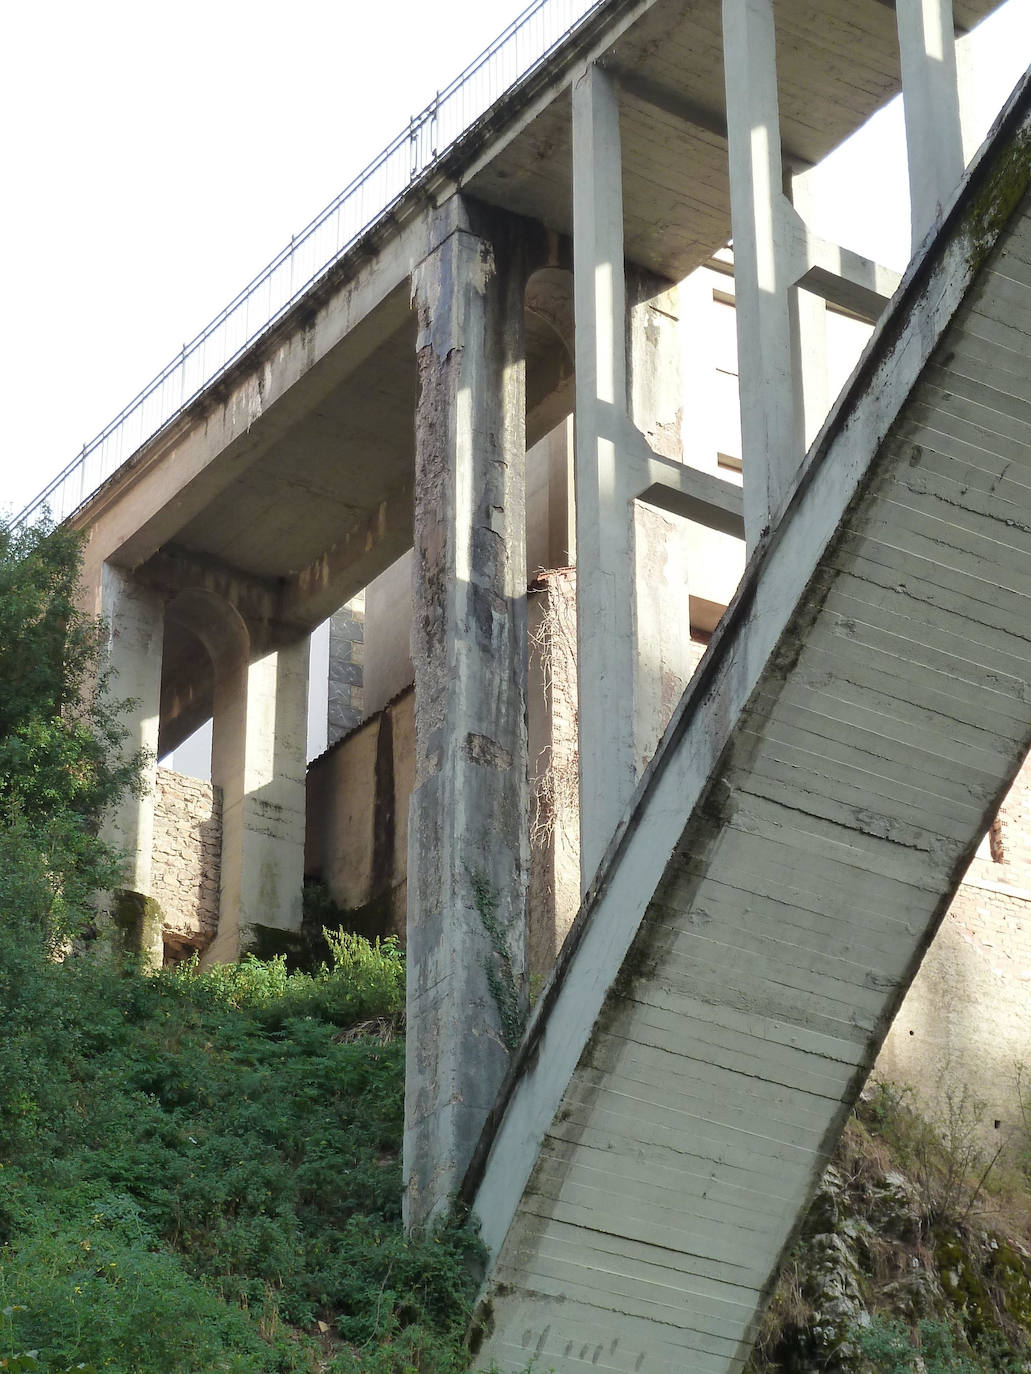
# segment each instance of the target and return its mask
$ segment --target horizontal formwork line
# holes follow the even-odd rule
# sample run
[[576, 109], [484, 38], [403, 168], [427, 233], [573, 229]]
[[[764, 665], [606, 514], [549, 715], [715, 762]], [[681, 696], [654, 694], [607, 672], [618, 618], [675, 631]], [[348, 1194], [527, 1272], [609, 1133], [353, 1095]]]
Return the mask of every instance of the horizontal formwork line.
[[1031, 481], [1021, 480], [1031, 476], [1031, 470], [1013, 463], [1011, 459], [991, 452], [983, 446], [958, 437], [935, 422], [937, 416], [915, 403], [900, 421], [892, 441], [893, 451], [901, 455], [907, 446], [918, 451], [919, 472], [926, 477], [932, 475], [988, 496], [996, 496], [1003, 505], [1011, 504], [1024, 509], [1031, 489]]
[[[909, 891], [935, 895], [938, 889], [934, 881], [936, 857], [923, 850], [910, 852], [920, 861], [900, 867], [891, 844], [801, 811], [794, 813], [790, 827], [783, 823], [788, 808], [780, 803], [766, 803], [764, 799], [738, 792], [735, 796], [736, 808], [731, 818], [725, 823], [724, 834], [756, 838], [793, 854], [804, 853], [811, 864], [830, 865], [835, 882], [845, 882], [848, 874], [858, 875], [860, 885], [880, 877]], [[709, 866], [718, 874], [726, 871], [718, 852]]]
[[[840, 861], [807, 851], [809, 865], [801, 895], [814, 901], [837, 904], [848, 891], [853, 919], [868, 929], [890, 928], [893, 922], [902, 933], [912, 931], [913, 917], [906, 913], [924, 909], [924, 905], [913, 905], [925, 898], [927, 907], [935, 905], [939, 896], [937, 887], [924, 887], [872, 870], [866, 883], [867, 868], [858, 868], [865, 880], [857, 891], [854, 884], [843, 885]], [[751, 839], [748, 855], [739, 856], [733, 869], [713, 863], [710, 857], [702, 855], [677, 855], [677, 871], [699, 880], [715, 882], [725, 887], [737, 889], [759, 899], [765, 890], [763, 870], [769, 870], [774, 880], [782, 873], [789, 886], [792, 872], [802, 867], [797, 856], [804, 847], [752, 829], [738, 831]], [[750, 885], [744, 886], [743, 870], [750, 874]]]
[[[607, 1197], [595, 1188], [588, 1201], [569, 1199], [564, 1195], [550, 1196], [535, 1189], [526, 1191], [520, 1204], [522, 1215], [581, 1227], [617, 1246], [624, 1241], [658, 1245], [681, 1256], [679, 1263], [670, 1266], [681, 1273], [711, 1276], [726, 1282], [755, 1282], [754, 1259], [757, 1247], [769, 1247], [780, 1239], [784, 1222], [783, 1216], [765, 1233], [739, 1228], [734, 1218], [716, 1208], [709, 1216], [699, 1215], [693, 1205], [691, 1212], [653, 1207], [634, 1212], [622, 1206], [622, 1199]], [[704, 1250], [691, 1249], [687, 1238], [691, 1236], [693, 1245], [704, 1244]], [[694, 1204], [695, 1200], [687, 1197], [684, 1201]]]
[[[914, 661], [889, 648], [838, 633], [828, 618], [811, 629], [794, 674], [812, 670], [844, 685], [880, 693], [898, 706], [908, 706], [938, 718], [947, 726], [965, 726], [973, 745], [995, 746], [1027, 728], [1029, 705], [1023, 697], [974, 683], [924, 661]], [[786, 693], [792, 693], [798, 679], [794, 676], [785, 686]]]
[[[897, 479], [880, 496], [881, 517], [910, 536], [925, 539], [935, 547], [966, 559], [973, 558], [995, 571], [1013, 574], [1025, 563], [1031, 550], [1031, 529], [1028, 524], [1028, 510], [1021, 510], [1019, 521], [1011, 510], [996, 517], [965, 507], [950, 504], [934, 493], [920, 494]], [[957, 559], [948, 565], [964, 571]]]
[[[855, 1053], [846, 1056], [840, 1047], [835, 1058], [768, 1042], [756, 1035], [749, 1038], [756, 1047], [733, 1048], [702, 1038], [701, 1027], [691, 1049], [674, 1047], [670, 1039], [675, 1030], [683, 1037], [687, 1020], [705, 1023], [696, 1012], [689, 1016], [672, 1006], [670, 999], [654, 988], [637, 990], [623, 999], [632, 1014], [633, 1026], [613, 1026], [604, 1033], [606, 1037], [618, 1038], [642, 1048], [665, 1048], [689, 1062], [708, 1063], [729, 1077], [732, 1083], [751, 1081], [774, 1090], [791, 1091], [806, 1095], [814, 1101], [838, 1102], [862, 1055]], [[708, 1009], [711, 1004], [685, 991], [675, 1000]], [[784, 1022], [771, 1011], [766, 1013], [752, 1012], [755, 1017]], [[854, 1040], [839, 1035], [833, 1038], [838, 1046], [854, 1044]], [[831, 1039], [827, 1032], [818, 1032], [801, 1025], [798, 1030]], [[777, 1051], [775, 1057], [769, 1049], [764, 1057], [760, 1048], [765, 1043], [774, 1045]], [[725, 1000], [714, 1005], [732, 1010], [737, 1010]], [[667, 1037], [654, 1041], [644, 1038], [647, 1034]]]
[[567, 1096], [563, 1100], [561, 1119], [556, 1118], [547, 1132], [549, 1138], [562, 1139], [565, 1134], [579, 1139], [583, 1132], [589, 1132], [588, 1139], [604, 1139], [607, 1147], [638, 1157], [648, 1149], [660, 1151], [664, 1157], [682, 1160], [695, 1166], [713, 1168], [715, 1178], [735, 1178], [745, 1186], [765, 1188], [784, 1184], [782, 1172], [796, 1173], [799, 1180], [824, 1159], [818, 1152], [780, 1147], [765, 1150], [759, 1155], [749, 1152], [742, 1141], [736, 1144], [726, 1138], [726, 1132], [717, 1131], [713, 1137], [698, 1131], [689, 1144], [675, 1127], [659, 1124], [646, 1131], [646, 1123], [627, 1117], [626, 1113], [597, 1106], [592, 1110], [589, 1105], [577, 1101], [570, 1103]]
[[[772, 717], [763, 722], [760, 730], [742, 730], [739, 737], [755, 740], [753, 757], [757, 762], [769, 760], [797, 771], [799, 779], [809, 776], [829, 779], [834, 786], [845, 786], [877, 801], [890, 802], [927, 815], [945, 815], [954, 822], [969, 827], [979, 825], [984, 809], [970, 802], [968, 793], [961, 783], [955, 783], [951, 793], [905, 783], [902, 777], [878, 771], [877, 764], [887, 768], [893, 761], [874, 754], [867, 748], [851, 748], [842, 741], [815, 732], [808, 734], [781, 718]], [[911, 761], [898, 771], [919, 777]], [[948, 779], [938, 773], [939, 780], [944, 784]]]
[[[613, 1349], [609, 1340], [598, 1343], [599, 1324], [596, 1316], [582, 1334], [566, 1339], [564, 1332], [581, 1330], [572, 1324], [567, 1311], [563, 1310], [560, 1322], [556, 1313], [543, 1329], [538, 1340], [527, 1345], [525, 1338], [532, 1335], [532, 1328], [526, 1328], [526, 1317], [515, 1319], [514, 1334], [510, 1337], [499, 1328], [510, 1320], [507, 1313], [497, 1315], [495, 1332], [484, 1346], [482, 1357], [489, 1358], [501, 1369], [526, 1370], [530, 1361], [535, 1374], [542, 1374], [556, 1367], [549, 1362], [561, 1360], [563, 1374], [638, 1374], [642, 1369], [640, 1358], [645, 1355], [657, 1356], [672, 1348], [664, 1341], [657, 1342], [656, 1330], [651, 1331], [647, 1346], [628, 1353], [619, 1344]], [[691, 1359], [691, 1374], [739, 1374], [744, 1366], [739, 1360], [723, 1355], [683, 1348], [683, 1358]], [[631, 1319], [623, 1316], [619, 1329], [624, 1331]]]
[[[714, 880], [679, 907], [652, 900], [646, 918], [647, 926], [668, 934], [666, 938], [710, 924], [720, 929], [751, 930], [758, 921], [764, 931], [776, 932], [762, 937], [777, 939], [803, 955], [813, 951], [833, 954], [850, 964], [868, 970], [881, 970], [883, 960], [895, 958], [900, 933], [906, 935], [909, 927], [894, 921], [885, 924], [877, 939], [873, 938], [869, 925], [865, 925], [861, 938], [856, 938], [850, 923], [843, 915], [814, 912], [765, 893], [754, 893], [742, 886], [732, 887]], [[732, 891], [738, 900], [727, 900]]]
[[[897, 600], [897, 587], [886, 587], [849, 573], [839, 573], [828, 589], [820, 617], [807, 633], [802, 655], [811, 643], [841, 658], [841, 675], [849, 673], [854, 656], [864, 663], [871, 653], [893, 668], [900, 664], [932, 674], [1007, 702], [1023, 702], [1031, 653], [1023, 654], [1026, 641], [1011, 639], [1008, 654], [986, 652], [974, 658], [970, 642], [963, 636], [962, 625], [955, 625], [950, 635], [924, 618], [918, 609], [926, 603]], [[1006, 667], [998, 661], [1005, 657]]]
[[648, 928], [657, 927], [670, 933], [670, 940], [658, 957], [663, 958], [667, 949], [674, 957], [689, 940], [713, 937], [710, 932], [728, 936], [727, 944], [737, 947], [737, 934], [757, 950], [764, 950], [771, 945], [782, 945], [790, 958], [802, 959], [812, 957], [831, 960], [845, 970], [855, 970], [860, 977], [895, 982], [881, 961], [896, 957], [898, 945], [898, 927], [886, 928], [880, 948], [869, 942], [856, 949], [844, 942], [850, 933], [848, 926], [839, 919], [828, 918], [818, 929], [811, 924], [799, 924], [796, 911], [777, 903], [785, 918], [774, 925], [769, 923], [771, 913], [753, 905], [743, 909], [740, 903], [732, 905], [716, 894], [701, 889], [689, 912], [680, 914], [680, 920], [647, 921]]
[[877, 774], [870, 766], [871, 756], [867, 751], [855, 751], [856, 763], [840, 756], [831, 742], [817, 735], [806, 736], [796, 728], [793, 740], [784, 737], [791, 728], [786, 721], [777, 720], [762, 734], [741, 735], [741, 740], [748, 738], [752, 746], [734, 758], [733, 772], [748, 778], [758, 775], [778, 784], [798, 786], [807, 796], [860, 808], [881, 823], [886, 821], [931, 834], [950, 833], [965, 836], [981, 824], [982, 808], [963, 802], [962, 782], [958, 780], [952, 796], [938, 796], [926, 789], [908, 788], [900, 781], [894, 794], [892, 790], [892, 778]]
[[[974, 425], [980, 434], [1008, 442], [1025, 443], [1031, 441], [1031, 421], [1012, 411], [1020, 409], [1020, 405], [1004, 408], [990, 404], [991, 386], [975, 387], [956, 378], [950, 387], [947, 377], [932, 368], [922, 373], [918, 386], [919, 400], [941, 414], [961, 423]], [[1020, 401], [1018, 397], [1009, 397], [1010, 401]]]
[[[684, 1215], [708, 1220], [733, 1221], [734, 1226], [744, 1233], [768, 1237], [777, 1234], [783, 1222], [784, 1208], [793, 1201], [770, 1195], [767, 1190], [747, 1190], [731, 1185], [717, 1187], [710, 1172], [692, 1174], [685, 1170], [651, 1164], [647, 1177], [642, 1178], [635, 1162], [596, 1147], [578, 1146], [576, 1156], [558, 1161], [543, 1154], [523, 1195], [527, 1198], [537, 1195], [553, 1202], [566, 1198], [573, 1203], [580, 1192], [611, 1202], [618, 1197], [621, 1206], [631, 1210], [637, 1203], [670, 1216]], [[647, 1185], [660, 1171], [673, 1175], [671, 1186], [664, 1186], [656, 1180], [654, 1190], [649, 1192]], [[621, 1161], [630, 1168], [637, 1168], [638, 1178], [613, 1168], [613, 1161]], [[582, 1159], [584, 1154], [604, 1160], [604, 1166], [593, 1167]], [[633, 1184], [640, 1184], [641, 1191], [634, 1191]], [[580, 1173], [587, 1173], [588, 1177], [581, 1180]]]
[[[754, 1308], [755, 1285], [710, 1279], [703, 1273], [675, 1270], [670, 1265], [642, 1258], [635, 1262], [645, 1268], [645, 1274], [638, 1275], [614, 1264], [624, 1256], [590, 1244], [591, 1233], [579, 1228], [570, 1228], [580, 1233], [574, 1238], [564, 1239], [553, 1231], [545, 1231], [534, 1238], [538, 1243], [533, 1252], [534, 1274], [539, 1276], [543, 1269], [542, 1261], [551, 1260], [554, 1278], [562, 1277], [561, 1271], [568, 1271], [575, 1284], [580, 1273], [593, 1276], [596, 1288], [606, 1284], [609, 1291], [630, 1297], [654, 1309], [673, 1308], [686, 1300], [694, 1299], [714, 1323], [736, 1323]], [[681, 1285], [672, 1277], [680, 1273], [688, 1283]], [[550, 1243], [554, 1248], [549, 1251], [543, 1247]]]
[[[1007, 637], [1004, 648], [997, 643], [989, 644], [985, 638], [973, 642], [967, 626], [970, 622], [957, 626], [954, 619], [944, 613], [929, 620], [926, 614], [927, 603], [918, 603], [926, 609], [916, 618], [915, 608], [877, 584], [878, 595], [871, 595], [874, 584], [843, 574], [835, 579], [824, 602], [824, 611], [858, 620], [875, 610], [879, 618], [877, 631], [930, 651], [939, 652], [992, 675], [1001, 675], [1019, 682], [1026, 682], [1031, 664], [1031, 645], [1024, 641], [1013, 641]], [[1026, 644], [1027, 652], [1019, 655], [1016, 651], [1021, 644]], [[991, 627], [980, 626], [984, 635], [991, 636]]]
[[855, 519], [843, 522], [839, 529], [846, 538], [842, 542], [842, 553], [848, 553], [848, 539], [859, 541], [861, 546], [869, 545], [881, 551], [883, 556], [890, 558], [892, 567], [904, 574], [906, 564], [915, 564], [921, 575], [933, 584], [944, 577], [961, 579], [964, 585], [964, 595], [974, 604], [998, 605], [998, 600], [991, 601], [992, 592], [1004, 591], [1026, 603], [1031, 592], [983, 575], [968, 568], [961, 569], [939, 557], [933, 557], [929, 551], [915, 551], [911, 545], [897, 542], [901, 535], [912, 532], [904, 530], [890, 531], [885, 523], [880, 522], [875, 525], [868, 515], [864, 523], [856, 523], [856, 519], [863, 520], [862, 514]]
[[[852, 1050], [852, 1039], [837, 1037], [779, 1019], [769, 1012], [753, 1010], [746, 1013], [727, 1003], [685, 993], [678, 995], [676, 1011], [658, 999], [657, 990], [650, 989], [650, 999], [634, 992], [625, 999], [644, 1011], [658, 1013], [676, 1022], [682, 1031], [685, 1022], [694, 1027], [694, 1039], [689, 1049], [680, 1040], [675, 1046], [665, 1041], [654, 1047], [688, 1059], [700, 1059], [705, 1055], [710, 1061], [712, 1053], [726, 1054], [734, 1063], [720, 1067], [764, 1081], [764, 1074], [750, 1074], [741, 1066], [761, 1053], [755, 1046], [763, 1046], [768, 1057], [774, 1048], [781, 1053], [794, 1076], [780, 1085], [787, 1089], [803, 1092], [797, 1077], [806, 1072], [818, 1077], [813, 1061], [834, 1066], [823, 1075], [834, 1085], [815, 1095], [837, 1101], [840, 1083], [854, 1070], [857, 1060]], [[615, 1027], [595, 1032], [647, 1047], [653, 1042], [640, 1040], [641, 1026], [636, 1025], [634, 1035]], [[654, 1027], [646, 1020], [645, 1025], [662, 1033], [664, 1026]]]
[[[716, 1177], [710, 1167], [694, 1168], [698, 1161], [678, 1155], [676, 1165], [664, 1164], [654, 1159], [648, 1159], [646, 1179], [657, 1173], [668, 1174], [676, 1178], [676, 1188], [663, 1189], [683, 1199], [690, 1198], [692, 1207], [697, 1207], [700, 1201], [709, 1203], [718, 1215], [739, 1215], [742, 1229], [771, 1236], [783, 1222], [785, 1210], [794, 1206], [795, 1198], [786, 1196], [767, 1186], [755, 1186]], [[608, 1148], [581, 1141], [573, 1143], [558, 1137], [545, 1136], [546, 1148], [541, 1157], [542, 1163], [552, 1159], [552, 1151], [559, 1145], [568, 1146], [574, 1153], [555, 1159], [555, 1164], [567, 1174], [573, 1165], [596, 1157], [604, 1160], [604, 1166], [596, 1171], [601, 1178], [614, 1180], [608, 1187], [622, 1188], [626, 1181], [616, 1165], [641, 1172], [641, 1160], [638, 1156], [622, 1155]], [[538, 1170], [534, 1170], [527, 1191], [539, 1191], [544, 1195], [543, 1185], [549, 1183], [549, 1175], [545, 1173], [538, 1184]]]
[[[699, 1342], [704, 1341], [708, 1347], [700, 1353], [718, 1356], [722, 1362], [741, 1345], [684, 1319], [687, 1314], [680, 1314], [680, 1320], [660, 1315], [660, 1311], [641, 1312], [615, 1300], [616, 1295], [606, 1293], [607, 1302], [603, 1304], [587, 1284], [577, 1284], [564, 1291], [552, 1274], [520, 1272], [513, 1267], [510, 1274], [499, 1271], [494, 1284], [504, 1283], [508, 1287], [517, 1286], [521, 1296], [542, 1302], [562, 1302], [561, 1310], [554, 1315], [553, 1322], [559, 1328], [570, 1304], [589, 1313], [600, 1314], [591, 1325], [596, 1339], [590, 1342], [592, 1348], [596, 1348], [598, 1331], [622, 1328], [627, 1321], [653, 1327], [651, 1338], [653, 1351], [657, 1346], [674, 1351], [682, 1350], [692, 1361], [699, 1352]], [[727, 1367], [722, 1363], [712, 1367], [721, 1371]], [[521, 1368], [525, 1368], [526, 1353], [524, 1348]], [[606, 1328], [605, 1317], [613, 1324]]]
[[953, 767], [967, 771], [973, 785], [980, 779], [991, 797], [1001, 778], [1007, 775], [1010, 761], [1001, 745], [1012, 742], [1012, 734], [1003, 738], [976, 725], [892, 696], [875, 686], [853, 682], [830, 671], [817, 671], [814, 665], [800, 664], [778, 699], [781, 707], [809, 708], [880, 736], [900, 754], [912, 758], [915, 766], [923, 764], [928, 755], [936, 755]]
[[[694, 1251], [682, 1243], [690, 1227], [684, 1222], [684, 1235], [674, 1243], [660, 1241], [623, 1230], [613, 1230], [601, 1217], [587, 1221], [576, 1220], [573, 1216], [560, 1216], [547, 1209], [550, 1201], [562, 1202], [562, 1198], [548, 1199], [535, 1192], [527, 1195], [526, 1204], [539, 1202], [541, 1211], [527, 1205], [523, 1214], [535, 1216], [542, 1222], [569, 1229], [576, 1238], [568, 1243], [573, 1244], [582, 1237], [586, 1246], [601, 1253], [656, 1269], [684, 1274], [706, 1280], [722, 1289], [752, 1291], [754, 1284], [754, 1265], [750, 1262], [738, 1262], [717, 1256], [706, 1250]], [[749, 1240], [750, 1258], [754, 1256], [756, 1240]], [[534, 1228], [535, 1238], [541, 1234], [541, 1229]], [[714, 1272], [717, 1267], [726, 1274]]]
[[[1007, 460], [1014, 468], [1017, 475], [1028, 470], [1029, 460], [1020, 438], [1005, 432], [1001, 428], [981, 427], [977, 417], [964, 412], [966, 408], [960, 397], [946, 401], [936, 396], [929, 384], [926, 389], [915, 391], [911, 396], [893, 434], [887, 441], [889, 453], [897, 453], [896, 446], [909, 423], [921, 422], [929, 429], [967, 444], [984, 454]], [[911, 453], [903, 458], [904, 462], [915, 457], [918, 467], [919, 456]]]
[[[745, 992], [750, 984], [764, 988], [768, 995], [800, 994], [811, 999], [811, 1007], [825, 1015], [850, 1020], [848, 1012], [879, 1011], [884, 1005], [886, 989], [863, 981], [869, 971], [853, 964], [851, 978], [843, 962], [829, 955], [812, 956], [819, 964], [797, 962], [791, 955], [797, 947], [789, 946], [779, 951], [774, 938], [735, 941], [716, 937], [703, 929], [684, 931], [681, 948], [665, 950], [660, 957], [657, 978], [679, 990], [693, 987], [710, 976], [726, 976], [727, 986]], [[893, 991], [898, 981], [898, 976], [881, 975]]]
[[[971, 405], [979, 405], [1031, 427], [1031, 368], [1023, 376], [1016, 374], [1001, 374], [983, 363], [978, 364], [972, 356], [959, 354], [954, 356], [947, 364], [937, 362], [934, 356], [925, 366], [921, 376], [921, 387], [928, 385], [934, 388], [934, 394], [945, 396], [957, 396]], [[1008, 385], [1003, 380], [1010, 377]]]
[[1017, 616], [1026, 614], [1026, 607], [1021, 604], [1008, 604], [1005, 596], [995, 603], [979, 601], [942, 582], [926, 576], [923, 568], [912, 566], [904, 572], [873, 543], [852, 538], [844, 549], [831, 552], [828, 566], [837, 576], [859, 581], [901, 597], [915, 608], [926, 608], [929, 615], [951, 617], [958, 623], [971, 626], [971, 637], [976, 639], [976, 629], [986, 629], [1008, 638], [1014, 643], [1014, 652], [1026, 645], [1031, 645], [1031, 635], [1021, 633], [1014, 627]]
[[[586, 1082], [588, 1075], [578, 1067], [562, 1100], [562, 1112], [568, 1111], [572, 1105], [583, 1108], [596, 1125], [599, 1112], [615, 1122], [625, 1122], [632, 1135], [636, 1126], [662, 1132], [693, 1131], [692, 1139], [716, 1140], [731, 1146], [755, 1149], [759, 1158], [808, 1160], [819, 1156], [818, 1143], [806, 1144], [772, 1135], [767, 1131], [718, 1119], [711, 1114], [711, 1108], [701, 1101], [686, 1100], [682, 1103], [660, 1102], [635, 1090], [633, 1085], [616, 1075], [592, 1071], [605, 1082]], [[636, 1112], [638, 1108], [648, 1108], [650, 1114]]]
[[[750, 1122], [775, 1123], [761, 1133], [781, 1143], [808, 1150], [819, 1147], [825, 1130], [828, 1098], [811, 1100], [821, 1109], [793, 1115], [790, 1108], [807, 1095], [801, 1092], [795, 1093], [794, 1104], [788, 1104], [775, 1081], [755, 1078], [756, 1090], [742, 1094], [740, 1089], [743, 1079], [737, 1078], [728, 1084], [726, 1069], [709, 1075], [671, 1072], [665, 1083], [642, 1065], [636, 1064], [636, 1073], [629, 1072], [630, 1064], [624, 1054], [620, 1062], [609, 1064], [594, 1058], [580, 1064], [576, 1071], [577, 1082], [588, 1085], [593, 1089], [617, 1095], [621, 1100], [639, 1101], [659, 1112], [673, 1112], [693, 1117], [702, 1116], [721, 1127], [748, 1132]], [[714, 1114], [713, 1091], [719, 1087], [718, 1116]], [[759, 1091], [762, 1086], [775, 1088], [773, 1093]]]

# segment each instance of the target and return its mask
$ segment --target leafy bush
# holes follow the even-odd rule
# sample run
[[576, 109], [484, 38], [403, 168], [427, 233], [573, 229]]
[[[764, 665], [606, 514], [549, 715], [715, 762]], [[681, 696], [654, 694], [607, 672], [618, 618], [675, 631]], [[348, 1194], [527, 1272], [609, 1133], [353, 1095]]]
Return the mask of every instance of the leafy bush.
[[[405, 1237], [400, 1218], [404, 1045], [393, 1033], [403, 1007], [403, 958], [392, 941], [378, 947], [348, 936], [332, 942], [334, 965], [313, 975], [286, 972], [281, 960], [201, 973], [181, 969], [148, 976], [95, 956], [54, 963], [41, 943], [15, 939], [0, 925], [0, 971], [13, 973], [0, 1006], [0, 1159], [0, 1303], [22, 1308], [3, 1354], [38, 1350], [48, 1368], [83, 1359], [113, 1373], [306, 1369], [311, 1339], [320, 1330], [340, 1368], [448, 1370], [461, 1367], [460, 1340], [479, 1262], [479, 1242], [457, 1226], [420, 1241]], [[174, 1341], [178, 1363], [160, 1362], [154, 1352], [163, 1338]], [[356, 1034], [354, 1019], [377, 1032]]]
[[102, 655], [104, 625], [78, 610], [77, 592], [82, 546], [80, 535], [46, 524], [14, 532], [0, 525], [0, 831], [2, 835], [3, 908], [44, 927], [56, 944], [90, 923], [92, 892], [118, 883], [118, 859], [99, 839], [99, 823], [106, 808], [125, 791], [139, 786], [140, 755], [125, 751], [124, 704], [113, 699]]
[[876, 1316], [866, 1328], [860, 1328], [852, 1335], [855, 1343], [871, 1370], [879, 1374], [933, 1374], [1014, 1374], [1021, 1368], [1016, 1360], [997, 1350], [980, 1353], [968, 1352], [958, 1345], [956, 1335], [947, 1323], [939, 1319], [922, 1319], [913, 1335], [901, 1321]]
[[178, 993], [202, 1005], [248, 1011], [270, 1029], [282, 1027], [289, 1020], [312, 1015], [342, 1026], [380, 1020], [399, 1025], [404, 1015], [405, 979], [404, 957], [394, 936], [371, 944], [359, 935], [323, 930], [333, 967], [324, 964], [313, 974], [289, 972], [285, 954], [266, 961], [248, 956], [240, 964], [215, 966], [198, 979], [196, 957], [161, 975]]

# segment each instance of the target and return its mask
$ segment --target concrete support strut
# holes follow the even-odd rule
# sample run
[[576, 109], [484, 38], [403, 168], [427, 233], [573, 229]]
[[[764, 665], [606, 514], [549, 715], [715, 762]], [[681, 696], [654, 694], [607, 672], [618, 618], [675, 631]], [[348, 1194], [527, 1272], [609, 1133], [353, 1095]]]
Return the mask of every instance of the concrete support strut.
[[454, 198], [454, 229], [412, 275], [419, 324], [412, 651], [416, 696], [416, 776], [409, 819], [407, 1053], [404, 1159], [406, 1225], [419, 1229], [444, 1213], [497, 1092], [524, 1021], [528, 860], [528, 799], [526, 725], [525, 417], [523, 323], [524, 262], [519, 230], [500, 223], [489, 241], [470, 229], [465, 206]]
[[821, 300], [833, 303], [874, 322], [900, 281], [898, 275], [839, 245], [823, 241], [808, 228], [804, 216], [809, 191], [803, 166], [785, 174], [781, 145], [773, 0], [722, 0], [730, 181], [734, 252], [746, 543], [750, 552], [784, 506], [806, 450], [825, 419], [827, 406], [825, 318]]
[[625, 447], [628, 434], [626, 356], [626, 294], [624, 264], [622, 186], [618, 101], [612, 80], [596, 64], [590, 64], [572, 80], [576, 410], [575, 439], [580, 786], [581, 880], [588, 887], [635, 786], [634, 714], [634, 593], [632, 528], [629, 518]]
[[309, 637], [251, 659], [248, 634], [241, 620], [238, 634], [224, 642], [224, 652], [215, 657], [215, 693], [212, 742], [212, 780], [223, 789], [223, 822], [219, 932], [205, 955], [208, 962], [231, 961], [248, 949], [267, 943], [269, 931], [299, 932], [301, 926], [304, 853], [306, 747]]
[[959, 183], [965, 170], [952, 5], [952, 0], [897, 0], [896, 8], [902, 75], [911, 204], [912, 245], [915, 250], [939, 219], [943, 207]]
[[161, 920], [153, 919], [145, 900], [151, 896], [151, 883], [155, 780], [159, 721], [164, 610], [162, 596], [137, 583], [130, 573], [106, 563], [101, 576], [101, 610], [108, 627], [107, 660], [113, 675], [114, 695], [134, 701], [129, 721], [129, 734], [122, 746], [126, 757], [143, 750], [142, 793], [122, 797], [105, 819], [104, 838], [126, 857], [125, 888], [132, 908], [144, 916], [138, 935], [139, 951], [145, 963], [154, 968], [162, 964]]
[[775, 52], [773, 0], [723, 0], [723, 25], [741, 406], [746, 541], [750, 552], [784, 499], [800, 463], [804, 447], [803, 420], [791, 365], [797, 350], [788, 291], [788, 220], [783, 212], [782, 163]]

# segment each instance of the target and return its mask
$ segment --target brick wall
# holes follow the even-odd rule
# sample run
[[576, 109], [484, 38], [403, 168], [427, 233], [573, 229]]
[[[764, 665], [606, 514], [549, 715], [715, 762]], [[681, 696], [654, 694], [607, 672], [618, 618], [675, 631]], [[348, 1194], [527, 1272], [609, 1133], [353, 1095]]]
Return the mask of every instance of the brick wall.
[[221, 843], [221, 789], [206, 781], [188, 777], [165, 768], [157, 768], [153, 857], [153, 893], [163, 910], [166, 957], [178, 958], [192, 949], [203, 950], [217, 931]]

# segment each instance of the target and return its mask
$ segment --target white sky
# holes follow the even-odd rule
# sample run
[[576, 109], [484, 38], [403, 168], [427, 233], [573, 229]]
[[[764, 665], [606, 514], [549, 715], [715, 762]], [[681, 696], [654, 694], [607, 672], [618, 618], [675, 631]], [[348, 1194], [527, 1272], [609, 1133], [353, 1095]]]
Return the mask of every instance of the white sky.
[[[289, 8], [266, 0], [182, 0], [168, 7], [134, 0], [57, 0], [8, 7], [0, 69], [0, 126], [6, 131], [3, 168], [6, 207], [0, 228], [7, 283], [0, 377], [4, 420], [0, 445], [0, 508], [20, 509], [343, 185], [524, 7], [508, 0], [381, 0], [380, 4], [294, 0]], [[900, 267], [908, 255], [905, 227], [884, 215], [884, 163], [870, 181], [877, 210], [865, 217], [855, 208], [863, 174], [848, 170], [834, 198], [842, 227], [816, 226]], [[985, 61], [987, 103], [997, 107], [1031, 58], [1031, 0], [1008, 0]], [[887, 119], [883, 142], [903, 185], [901, 124]]]

